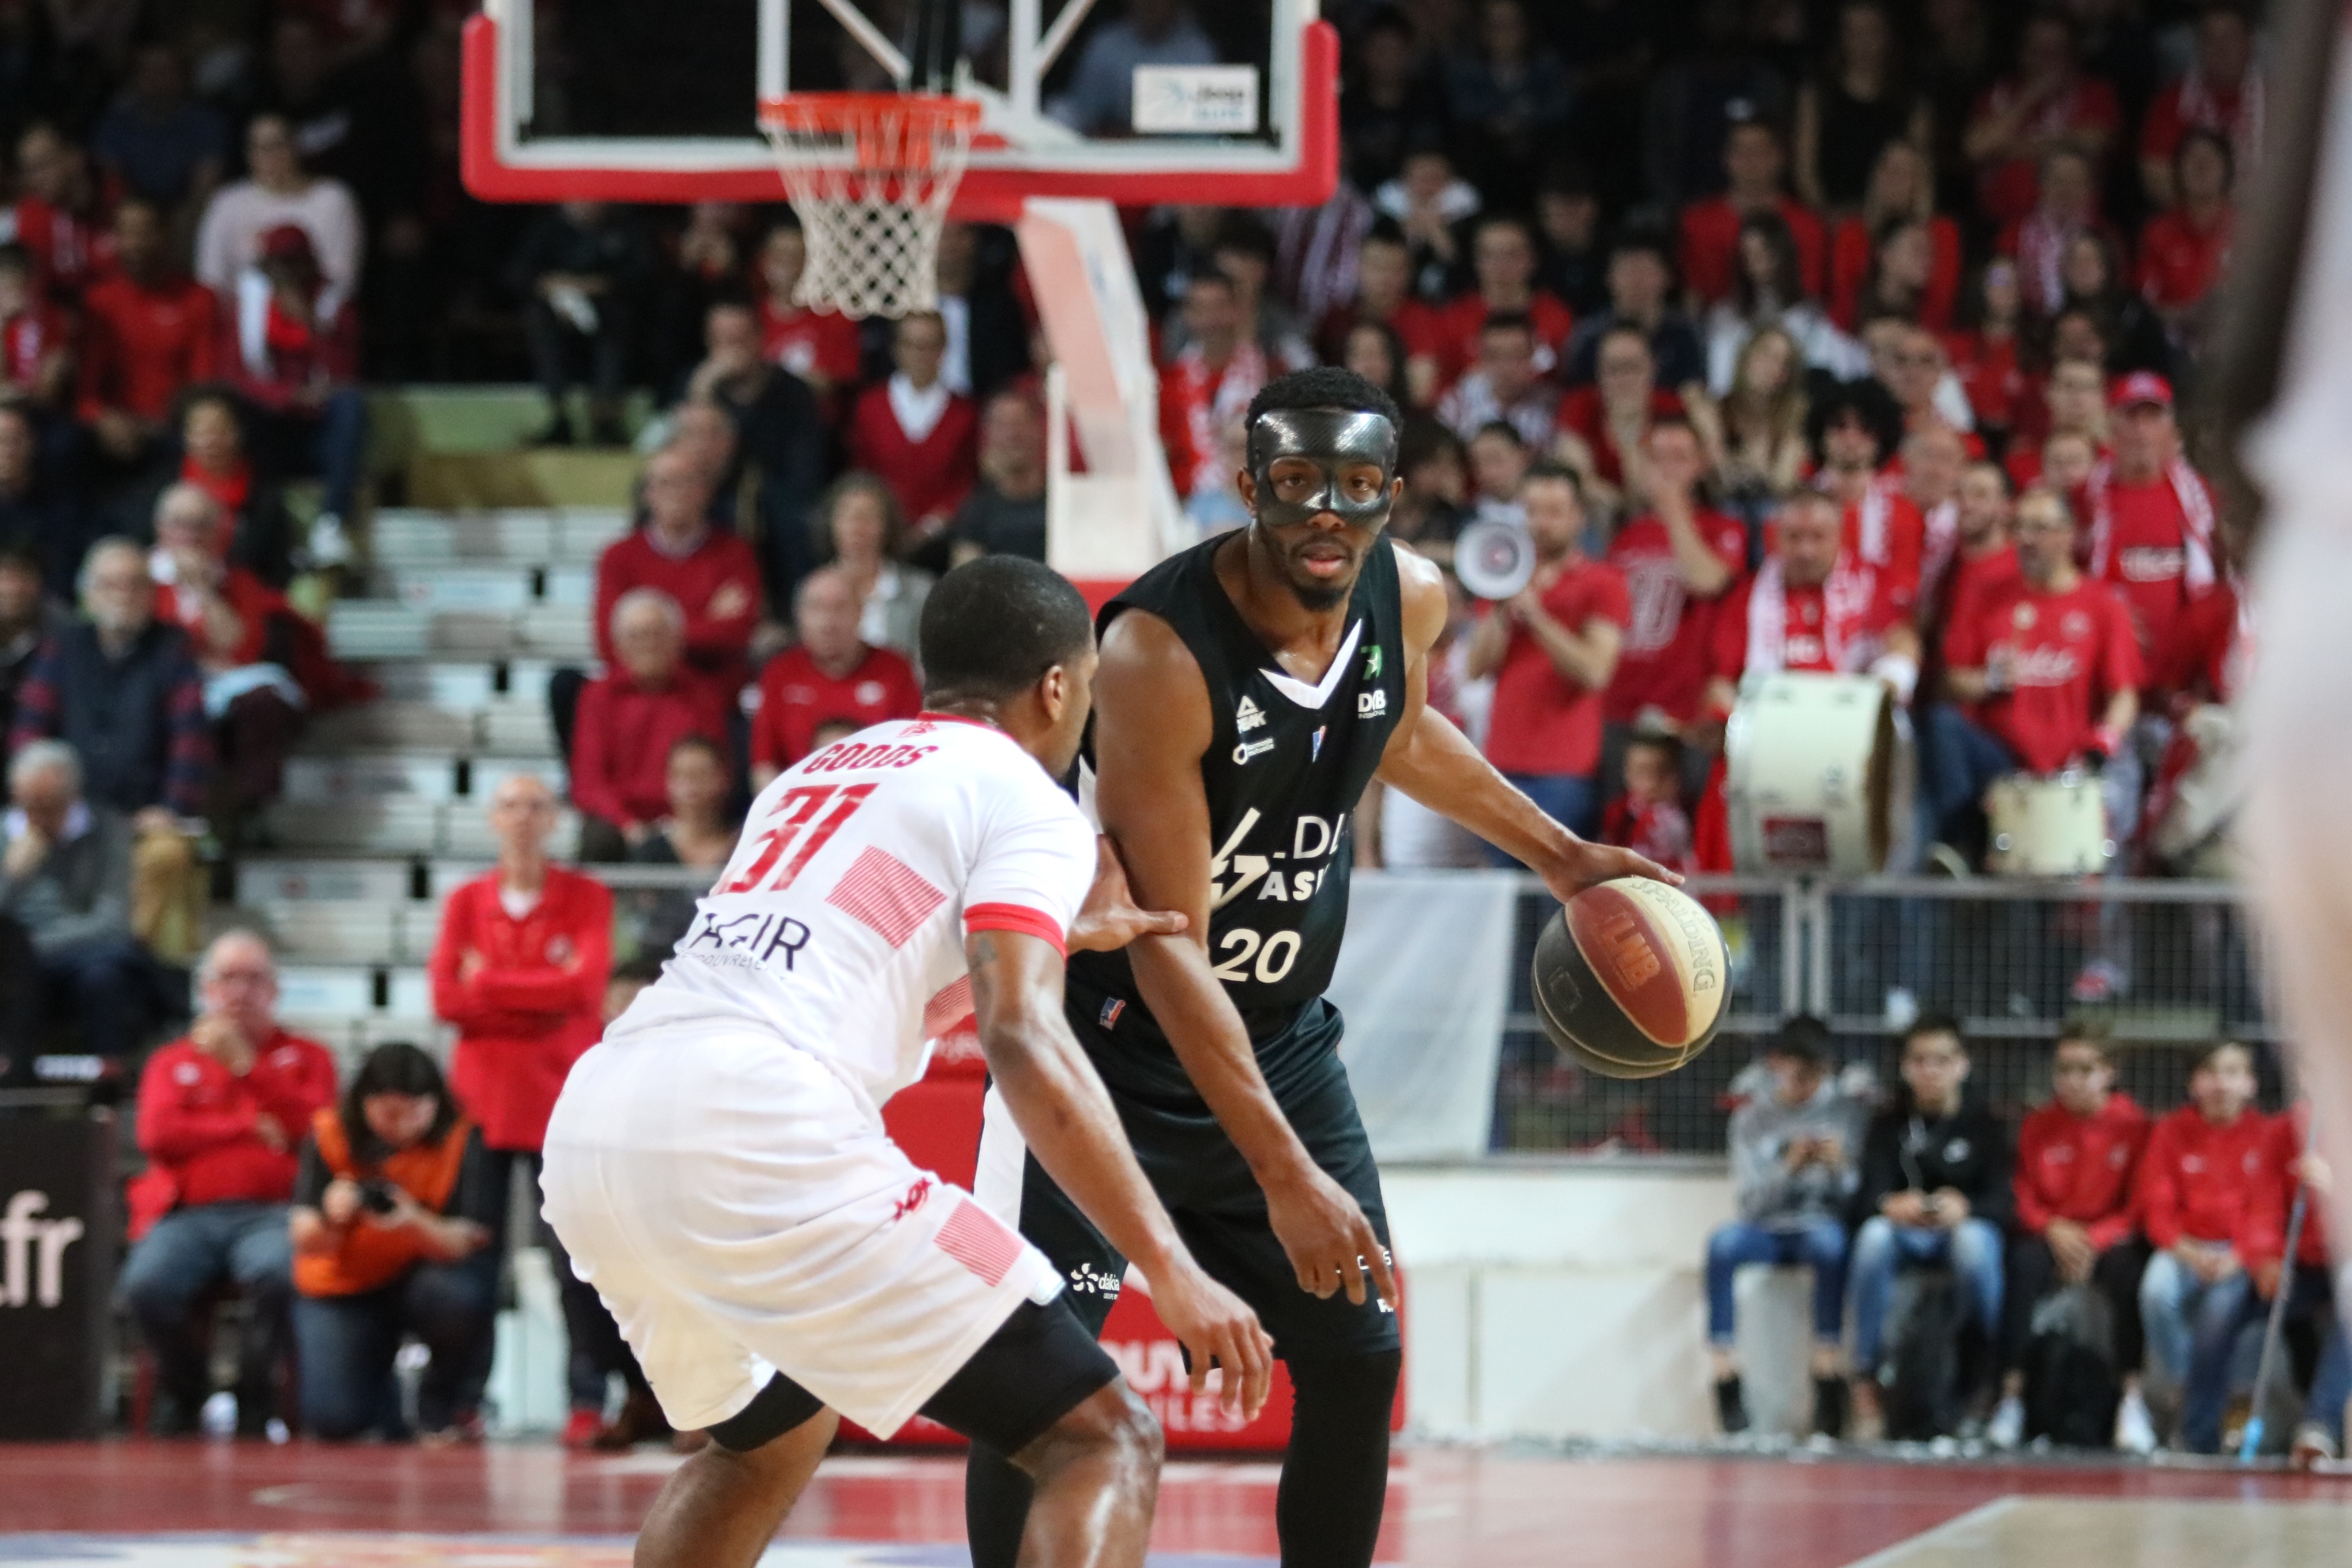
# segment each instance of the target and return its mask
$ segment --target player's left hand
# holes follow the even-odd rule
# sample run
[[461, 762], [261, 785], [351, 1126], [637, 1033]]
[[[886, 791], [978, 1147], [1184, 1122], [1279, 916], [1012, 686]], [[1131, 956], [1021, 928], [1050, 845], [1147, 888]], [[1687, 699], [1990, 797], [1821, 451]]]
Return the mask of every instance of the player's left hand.
[[1148, 911], [1135, 906], [1123, 864], [1108, 837], [1097, 836], [1097, 870], [1089, 892], [1067, 935], [1066, 945], [1072, 951], [1112, 951], [1145, 936], [1182, 934], [1188, 926], [1187, 917], [1180, 911]]
[[1547, 888], [1563, 902], [1587, 888], [1622, 877], [1643, 877], [1679, 887], [1684, 877], [1629, 849], [1579, 840], [1570, 846], [1555, 864], [1540, 868]]

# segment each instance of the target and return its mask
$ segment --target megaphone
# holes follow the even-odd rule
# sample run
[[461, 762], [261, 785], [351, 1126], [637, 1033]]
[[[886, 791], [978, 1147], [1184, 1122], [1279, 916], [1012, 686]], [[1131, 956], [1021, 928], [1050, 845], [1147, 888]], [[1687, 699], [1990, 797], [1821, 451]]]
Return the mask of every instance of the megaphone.
[[1466, 591], [1482, 600], [1504, 600], [1515, 596], [1528, 586], [1537, 567], [1536, 552], [1525, 528], [1507, 521], [1491, 519], [1470, 523], [1457, 537], [1454, 548], [1454, 565], [1457, 577]]

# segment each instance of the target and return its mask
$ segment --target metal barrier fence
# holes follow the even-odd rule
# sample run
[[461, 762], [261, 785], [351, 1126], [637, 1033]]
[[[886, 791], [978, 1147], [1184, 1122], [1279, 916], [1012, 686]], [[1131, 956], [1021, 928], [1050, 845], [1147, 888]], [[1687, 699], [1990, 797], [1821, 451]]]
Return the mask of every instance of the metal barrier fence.
[[[2189, 1046], [2224, 1037], [2275, 1045], [2261, 996], [2252, 927], [2230, 882], [2137, 880], [2054, 883], [1993, 879], [1877, 879], [1852, 884], [1728, 877], [1694, 879], [1689, 889], [1717, 912], [1734, 953], [1733, 1008], [1714, 1047], [1687, 1068], [1660, 1079], [1606, 1081], [1565, 1063], [1540, 1031], [1526, 986], [1534, 938], [1554, 906], [1533, 878], [1523, 884], [1513, 1006], [1496, 1089], [1492, 1146], [1499, 1152], [1722, 1152], [1728, 1107], [1753, 1086], [1738, 1082], [1782, 1018], [1807, 1011], [1828, 1021], [1853, 1080], [1893, 1087], [1898, 1053], [1891, 1033], [1913, 1016], [1933, 1013], [1954, 1017], [1971, 1044], [1974, 1091], [2011, 1114], [2047, 1095], [2047, 1043], [2070, 1016], [2103, 1022], [2118, 1046], [2119, 1078], [2126, 1091], [2159, 1110], [2181, 1099]], [[2103, 963], [2111, 994], [2078, 1001], [2075, 982]]]
[[[1497, 1152], [1722, 1153], [1729, 1107], [1756, 1087], [1749, 1074], [1762, 1045], [1788, 1016], [1810, 1011], [1829, 1022], [1852, 1083], [1892, 1088], [1896, 1079], [1895, 1028], [1917, 1013], [1950, 1016], [1971, 1043], [1973, 1090], [2012, 1117], [2047, 1093], [2047, 1043], [2069, 1016], [2103, 1021], [2116, 1042], [2121, 1087], [2159, 1110], [2181, 1100], [2189, 1046], [2227, 1037], [2272, 1047], [2278, 1042], [2263, 1004], [2252, 929], [2233, 884], [2219, 881], [1880, 879], [1847, 883], [1747, 877], [1695, 878], [1687, 886], [1722, 921], [1734, 963], [1730, 1008], [1715, 1046], [1687, 1068], [1661, 1079], [1630, 1082], [1601, 1079], [1568, 1064], [1551, 1046], [1534, 1015], [1528, 973], [1536, 936], [1558, 906], [1535, 878], [1521, 878], [1511, 969], [1511, 993], [1495, 1090], [1491, 1148]], [[616, 891], [616, 957], [665, 951], [681, 932], [710, 876], [679, 868], [599, 866], [593, 869]], [[2076, 1001], [2073, 985], [2090, 964], [2110, 964], [2119, 985], [2105, 1001]], [[2275, 1071], [2265, 1070], [2266, 1100], [2276, 1100]]]

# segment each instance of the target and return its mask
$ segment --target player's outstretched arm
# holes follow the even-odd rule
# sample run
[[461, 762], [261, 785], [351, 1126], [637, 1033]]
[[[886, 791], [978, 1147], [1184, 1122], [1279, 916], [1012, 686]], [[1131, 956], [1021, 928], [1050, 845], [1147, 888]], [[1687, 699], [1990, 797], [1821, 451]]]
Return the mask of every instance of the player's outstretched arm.
[[1407, 653], [1407, 696], [1404, 713], [1384, 752], [1378, 778], [1447, 817], [1535, 869], [1553, 893], [1564, 900], [1585, 887], [1631, 874], [1679, 883], [1681, 877], [1629, 850], [1586, 842], [1548, 816], [1499, 773], [1451, 721], [1426, 703], [1428, 654], [1444, 631], [1448, 608], [1441, 574], [1435, 567], [1407, 551], [1398, 550]]
[[1135, 901], [1147, 910], [1181, 912], [1188, 922], [1181, 935], [1144, 936], [1129, 948], [1139, 993], [1197, 1089], [1267, 1194], [1270, 1224], [1305, 1289], [1325, 1298], [1344, 1288], [1353, 1302], [1367, 1299], [1366, 1267], [1381, 1297], [1394, 1305], [1396, 1294], [1387, 1258], [1360, 1205], [1313, 1162], [1265, 1082], [1244, 1025], [1213, 969], [1207, 944], [1213, 896], [1210, 812], [1199, 771], [1214, 736], [1214, 721], [1200, 667], [1173, 629], [1148, 612], [1131, 609], [1114, 621], [1104, 638], [1096, 681], [1097, 806], [1102, 827], [1124, 858]]
[[1107, 1091], [1068, 1028], [1063, 1011], [1064, 959], [1051, 943], [1037, 936], [1005, 931], [981, 931], [966, 937], [977, 1029], [996, 1088], [1038, 1162], [1118, 1251], [1134, 1262], [1150, 1282], [1155, 1310], [1191, 1352], [1193, 1390], [1202, 1390], [1212, 1363], [1226, 1370], [1219, 1397], [1228, 1408], [1254, 1419], [1268, 1395], [1272, 1342], [1249, 1308], [1202, 1271], [1179, 1239], [1171, 1221], [1137, 1164]]

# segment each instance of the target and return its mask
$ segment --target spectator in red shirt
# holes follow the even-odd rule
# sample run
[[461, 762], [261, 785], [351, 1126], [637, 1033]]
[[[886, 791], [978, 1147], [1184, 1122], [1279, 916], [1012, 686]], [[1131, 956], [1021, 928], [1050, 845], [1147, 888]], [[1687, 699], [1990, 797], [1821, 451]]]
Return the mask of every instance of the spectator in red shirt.
[[[2150, 1251], [2139, 1235], [2135, 1185], [2152, 1123], [2145, 1111], [2115, 1087], [2115, 1062], [2104, 1035], [2072, 1025], [2061, 1031], [2052, 1058], [2053, 1098], [2024, 1119], [2012, 1174], [2016, 1221], [2006, 1277], [2004, 1409], [1997, 1411], [1991, 1427], [2005, 1447], [2049, 1433], [2025, 1429], [2027, 1353], [2036, 1306], [2055, 1289], [2092, 1284], [2109, 1304], [2114, 1324], [2114, 1366], [2127, 1381], [2126, 1405], [2138, 1402], [2137, 1372], [2143, 1355], [2137, 1290]], [[2146, 1407], [2118, 1415], [2117, 1433], [2132, 1433], [2146, 1426]]]
[[[1630, 611], [1623, 577], [1613, 568], [1587, 560], [1579, 547], [1586, 521], [1575, 471], [1549, 462], [1529, 468], [1518, 495], [1538, 564], [1528, 586], [1508, 601], [1488, 606], [1467, 647], [1467, 673], [1474, 680], [1493, 673], [1496, 683], [1486, 748], [1489, 761], [1552, 818], [1583, 837], [1592, 832], [1598, 811], [1597, 776], [1601, 749], [1601, 694], [1612, 679]], [[1516, 864], [1498, 854], [1497, 864]]]
[[39, 287], [37, 272], [30, 254], [21, 243], [0, 243], [0, 398], [42, 410], [61, 406], [68, 396], [75, 368], [70, 331], [66, 315], [48, 300]]
[[802, 307], [793, 298], [806, 267], [806, 239], [797, 222], [786, 221], [769, 230], [760, 253], [759, 276], [762, 288], [758, 312], [765, 355], [804, 381], [818, 395], [829, 416], [836, 414], [835, 395], [857, 383], [860, 359], [858, 323], [836, 312]]
[[2180, 1442], [2192, 1452], [2211, 1454], [2218, 1447], [2232, 1344], [2254, 1288], [2246, 1271], [2248, 1242], [2259, 1194], [2274, 1178], [2266, 1119], [2252, 1108], [2257, 1088], [2251, 1048], [2227, 1041], [2203, 1054], [2190, 1074], [2189, 1102], [2157, 1122], [2143, 1157], [2138, 1194], [2145, 1233], [2155, 1253], [2141, 1280], [2139, 1299], [2148, 1352], [2146, 1380], [2153, 1405], [2179, 1410]]
[[237, 399], [216, 387], [200, 387], [184, 397], [178, 418], [182, 459], [174, 479], [204, 490], [219, 503], [230, 524], [219, 541], [229, 561], [250, 569], [266, 583], [283, 589], [292, 573], [292, 523], [279, 486], [249, 458], [245, 441], [243, 417]]
[[2251, 23], [2239, 4], [2208, 3], [2198, 18], [2196, 60], [2189, 71], [2158, 93], [2142, 121], [2137, 152], [2141, 178], [2152, 205], [2168, 208], [2180, 199], [2176, 155], [2187, 132], [2207, 131], [2225, 140], [2241, 172], [2251, 172], [2263, 149], [2265, 87], [2255, 61]]
[[1187, 283], [1182, 308], [1186, 345], [1161, 366], [1160, 424], [1172, 480], [1180, 496], [1189, 499], [1227, 482], [1215, 469], [1222, 432], [1239, 422], [1269, 374], [1265, 356], [1254, 342], [1244, 338], [1234, 285], [1219, 272], [1195, 273]]
[[1947, 687], [1954, 703], [1978, 705], [1972, 719], [1948, 702], [1934, 710], [1925, 767], [1934, 822], [1949, 840], [1954, 824], [1994, 778], [2015, 771], [2046, 775], [2084, 761], [2107, 768], [2110, 819], [2120, 840], [2137, 810], [2137, 770], [2127, 765], [2124, 739], [2137, 714], [2143, 667], [2125, 607], [2105, 584], [2084, 577], [2074, 565], [2074, 523], [2063, 500], [2040, 487], [2019, 498], [2013, 520], [2020, 579], [2014, 590], [1978, 595], [1967, 615], [1948, 628], [1944, 647]]
[[1600, 837], [1602, 842], [1627, 847], [1669, 868], [1686, 873], [1696, 869], [1691, 820], [1681, 803], [1682, 745], [1671, 735], [1635, 732], [1626, 740], [1622, 773], [1622, 791], [1604, 809]]
[[1907, 702], [1918, 679], [1917, 636], [1896, 607], [1884, 577], [1842, 542], [1835, 503], [1820, 492], [1801, 491], [1789, 499], [1778, 521], [1774, 552], [1760, 569], [1725, 598], [1713, 622], [1708, 712], [1716, 718], [1728, 717], [1746, 675], [1796, 671], [1875, 675], [1894, 689], [1897, 701]]
[[17, 143], [18, 195], [14, 208], [14, 238], [30, 253], [38, 287], [53, 301], [68, 308], [78, 303], [83, 289], [110, 269], [113, 253], [101, 194], [81, 147], [51, 124], [38, 121], [24, 131]]
[[1541, 447], [1552, 437], [1560, 395], [1556, 387], [1543, 379], [1538, 366], [1538, 345], [1534, 323], [1523, 313], [1499, 311], [1488, 315], [1479, 330], [1477, 362], [1439, 399], [1435, 416], [1466, 442], [1486, 425], [1499, 419], [1511, 425], [1528, 446]]
[[1740, 231], [1744, 220], [1759, 213], [1777, 213], [1787, 225], [1796, 245], [1803, 293], [1821, 299], [1827, 285], [1826, 244], [1821, 219], [1782, 190], [1787, 161], [1779, 132], [1759, 119], [1732, 123], [1726, 136], [1724, 163], [1728, 183], [1724, 194], [1691, 203], [1681, 215], [1679, 268], [1696, 312], [1729, 297], [1733, 290]]
[[[505, 1221], [493, 1243], [502, 1248], [514, 1168], [525, 1165], [534, 1194], [547, 1121], [571, 1067], [602, 1032], [601, 1005], [611, 966], [613, 894], [590, 877], [551, 864], [544, 846], [558, 819], [554, 795], [537, 775], [516, 773], [499, 783], [488, 813], [499, 846], [498, 866], [447, 895], [430, 969], [434, 1012], [458, 1031], [449, 1068], [449, 1087], [481, 1130], [487, 1177]], [[566, 1321], [572, 1405], [603, 1409], [606, 1373], [589, 1348], [602, 1342], [604, 1309], [593, 1287], [576, 1278], [554, 1233], [543, 1221], [535, 1227], [539, 1244], [551, 1248]]]
[[793, 606], [795, 642], [762, 669], [750, 748], [754, 788], [760, 788], [816, 749], [816, 731], [826, 724], [844, 721], [859, 730], [888, 720], [912, 718], [921, 710], [921, 689], [911, 664], [898, 652], [867, 644], [860, 636], [858, 597], [848, 575], [835, 567], [813, 572], [800, 585]]
[[205, 708], [213, 722], [216, 763], [228, 787], [223, 805], [232, 824], [281, 795], [285, 761], [300, 729], [309, 699], [295, 675], [296, 658], [287, 620], [293, 613], [283, 596], [248, 570], [224, 559], [225, 518], [217, 501], [202, 489], [182, 482], [163, 490], [154, 515], [155, 547], [148, 567], [156, 583], [156, 617], [184, 631], [205, 685]]
[[1925, 555], [1925, 521], [1916, 506], [1903, 494], [1900, 479], [1881, 472], [1881, 466], [1903, 438], [1902, 409], [1877, 382], [1860, 382], [1840, 387], [1813, 404], [1811, 410], [1820, 487], [1841, 509], [1844, 542], [1857, 561], [1876, 572], [1896, 607], [1907, 615], [1916, 601]]
[[2197, 127], [2181, 136], [2175, 153], [2177, 204], [2151, 217], [2142, 230], [2137, 258], [2139, 290], [2179, 342], [2194, 353], [2209, 328], [2209, 302], [2230, 248], [2234, 224], [2233, 164], [2230, 144], [2219, 132]]
[[1873, 312], [1864, 302], [1874, 272], [1885, 272], [1879, 258], [1891, 233], [1917, 233], [1925, 249], [1902, 262], [1915, 275], [1906, 281], [1914, 293], [1908, 312], [1935, 331], [1948, 325], [1958, 300], [1961, 278], [1961, 248], [1958, 226], [1934, 210], [1934, 178], [1921, 141], [1897, 139], [1887, 142], [1878, 154], [1858, 213], [1840, 219], [1832, 231], [1828, 300], [1832, 319], [1849, 333]]
[[1655, 363], [1647, 334], [1631, 324], [1609, 329], [1596, 347], [1594, 382], [1570, 390], [1559, 402], [1554, 449], [1560, 460], [1575, 470], [1595, 506], [1621, 514], [1629, 491], [1628, 457], [1643, 449], [1646, 434], [1657, 421], [1685, 417], [1681, 397], [1656, 383]]
[[2010, 593], [2020, 581], [2016, 550], [2010, 537], [2011, 494], [2007, 474], [1999, 465], [1983, 460], [1964, 467], [1954, 493], [1955, 535], [1952, 563], [1926, 618], [1923, 629], [1930, 646], [1939, 651], [1950, 626], [1973, 618], [1973, 607], [1988, 595]]
[[1699, 489], [1706, 464], [1697, 437], [1686, 421], [1664, 420], [1654, 425], [1646, 440], [1641, 490], [1651, 509], [1619, 528], [1605, 558], [1626, 580], [1630, 616], [1615, 672], [1604, 694], [1603, 715], [1609, 724], [1679, 734], [1698, 718], [1709, 673], [1709, 634], [1716, 604], [1738, 581], [1747, 563], [1748, 532], [1738, 521], [1701, 504]]
[[728, 692], [684, 663], [686, 616], [675, 599], [655, 587], [636, 587], [622, 595], [612, 609], [609, 630], [618, 662], [605, 676], [587, 683], [579, 695], [569, 760], [571, 801], [583, 814], [580, 857], [585, 862], [618, 861], [648, 837], [667, 812], [666, 766], [670, 749], [680, 740], [695, 737], [724, 744], [729, 728]]
[[2066, 257], [2069, 245], [2084, 236], [2105, 234], [2106, 226], [2098, 210], [2096, 174], [2093, 160], [2076, 146], [2060, 146], [2048, 153], [2042, 161], [2037, 197], [2031, 210], [2001, 229], [1996, 245], [2000, 253], [2016, 259], [2024, 300], [2034, 310], [2048, 317], [2067, 303]]
[[278, 473], [318, 473], [325, 481], [321, 510], [310, 533], [310, 553], [319, 565], [337, 565], [349, 557], [341, 523], [352, 514], [363, 466], [367, 436], [366, 395], [356, 384], [359, 334], [357, 317], [347, 296], [324, 281], [310, 237], [299, 226], [286, 223], [263, 235], [258, 264], [242, 270], [224, 298], [221, 361], [229, 383], [255, 410], [256, 444]]
[[216, 297], [176, 267], [172, 258], [162, 213], [146, 198], [132, 197], [117, 205], [112, 230], [118, 262], [116, 273], [91, 285], [83, 299], [84, 323], [79, 380], [79, 411], [106, 458], [125, 467], [142, 462], [164, 439], [179, 395], [192, 384], [211, 380], [217, 374], [219, 341]]
[[1470, 249], [1475, 287], [1444, 308], [1442, 327], [1442, 374], [1449, 380], [1464, 373], [1479, 350], [1481, 328], [1489, 316], [1507, 312], [1526, 316], [1534, 331], [1536, 369], [1547, 376], [1558, 371], [1575, 321], [1567, 305], [1535, 283], [1538, 258], [1528, 226], [1517, 217], [1497, 215], [1482, 216], [1474, 226]]
[[686, 615], [686, 659], [696, 671], [737, 689], [747, 677], [746, 654], [761, 609], [760, 569], [751, 546], [739, 536], [709, 527], [710, 477], [692, 454], [665, 447], [646, 461], [643, 489], [643, 521], [635, 531], [608, 546], [599, 560], [596, 579], [595, 625], [599, 656], [609, 668], [620, 662], [611, 634], [613, 610], [623, 594], [639, 585], [658, 588], [680, 605]]
[[1982, 268], [1973, 296], [1962, 311], [1963, 326], [1943, 338], [1946, 355], [1968, 398], [1977, 431], [1996, 443], [2006, 439], [2018, 421], [2021, 403], [2026, 393], [2026, 380], [2020, 360], [2020, 330], [2023, 318], [2023, 302], [2014, 261], [1996, 258]]
[[2081, 74], [2077, 63], [2074, 25], [2062, 13], [2043, 10], [2029, 18], [2020, 35], [2016, 71], [1998, 81], [1979, 98], [1963, 137], [1963, 152], [1976, 170], [1979, 213], [1997, 226], [2015, 223], [2034, 207], [2042, 160], [2060, 145], [2077, 149], [2095, 161], [2103, 159], [2120, 132], [2121, 112], [2113, 89], [2105, 81]]
[[858, 400], [845, 440], [853, 465], [881, 476], [897, 498], [919, 542], [942, 533], [977, 478], [978, 417], [971, 400], [951, 391], [940, 377], [940, 366], [946, 345], [946, 324], [935, 312], [919, 312], [900, 320], [894, 330], [892, 354], [896, 370], [883, 385], [868, 389]]
[[2079, 437], [2088, 444], [2095, 462], [2105, 454], [2109, 435], [2105, 379], [2097, 361], [2076, 358], [2058, 359], [2050, 371], [2042, 400], [2047, 416], [2041, 429], [2020, 427], [2006, 463], [2013, 483], [2021, 490], [2048, 478], [2053, 487], [2069, 494], [2072, 487], [2044, 474], [2043, 450], [2051, 437], [2061, 435]]
[[2209, 485], [2182, 457], [2169, 383], [2153, 374], [2137, 373], [2120, 380], [2113, 395], [2115, 456], [2094, 472], [2085, 489], [2091, 522], [2089, 574], [2113, 585], [2129, 605], [2143, 654], [2164, 646], [2188, 606], [2217, 587], [2216, 503]]
[[237, 1434], [260, 1437], [279, 1415], [277, 1373], [286, 1351], [292, 1289], [288, 1214], [297, 1170], [296, 1148], [316, 1111], [333, 1103], [337, 1087], [334, 1059], [323, 1046], [284, 1030], [277, 1022], [278, 977], [269, 945], [251, 931], [231, 931], [214, 940], [198, 968], [199, 1015], [184, 1037], [158, 1049], [146, 1062], [138, 1092], [137, 1139], [149, 1165], [129, 1186], [131, 1247], [118, 1288], [155, 1358], [159, 1389], [149, 1428], [154, 1436], [193, 1435], [211, 1390], [209, 1360], [212, 1298], [222, 1285], [234, 1285], [249, 1309], [238, 1342]]
[[1958, 532], [1958, 487], [1971, 456], [1967, 438], [1948, 426], [1928, 421], [1916, 427], [1905, 437], [1901, 449], [1902, 493], [1924, 519], [1920, 584], [1914, 601], [1915, 620], [1922, 616], [1942, 597], [1944, 580], [1954, 560]]
[[1327, 312], [1316, 333], [1317, 347], [1327, 362], [1341, 362], [1348, 336], [1357, 326], [1368, 322], [1383, 323], [1393, 330], [1405, 346], [1404, 378], [1412, 406], [1429, 406], [1438, 393], [1446, 328], [1440, 311], [1412, 294], [1411, 249], [1394, 219], [1381, 218], [1358, 247], [1356, 299]]

